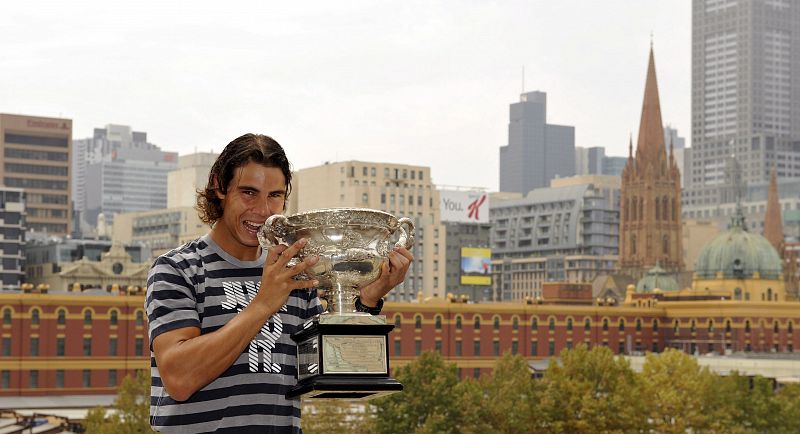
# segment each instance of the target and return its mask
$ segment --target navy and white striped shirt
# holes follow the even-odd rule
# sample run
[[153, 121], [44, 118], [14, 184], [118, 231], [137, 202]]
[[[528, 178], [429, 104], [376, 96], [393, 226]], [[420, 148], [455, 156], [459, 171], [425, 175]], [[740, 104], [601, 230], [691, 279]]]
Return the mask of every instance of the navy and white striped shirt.
[[[207, 235], [158, 257], [149, 273], [145, 306], [148, 314], [151, 357], [151, 426], [162, 433], [250, 433], [300, 433], [300, 400], [285, 400], [284, 395], [296, 382], [296, 345], [289, 337], [308, 319], [321, 311], [319, 300], [311, 290], [296, 290], [291, 293], [285, 306], [265, 323], [261, 330], [233, 364], [222, 375], [182, 402], [174, 401], [162, 385], [152, 348], [152, 342], [161, 333], [184, 327], [198, 327], [204, 335], [221, 328], [248, 304], [258, 290], [266, 257], [266, 250], [258, 260], [249, 262], [240, 261], [224, 251]], [[185, 363], [202, 363], [202, 361], [188, 361]]]

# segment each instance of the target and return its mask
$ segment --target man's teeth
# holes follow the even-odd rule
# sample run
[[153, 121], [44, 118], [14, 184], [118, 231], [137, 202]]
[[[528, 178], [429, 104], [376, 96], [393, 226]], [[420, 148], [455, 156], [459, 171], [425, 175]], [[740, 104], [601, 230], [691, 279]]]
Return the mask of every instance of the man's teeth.
[[256, 223], [248, 221], [244, 221], [245, 226], [246, 226], [254, 230], [256, 230], [264, 223]]

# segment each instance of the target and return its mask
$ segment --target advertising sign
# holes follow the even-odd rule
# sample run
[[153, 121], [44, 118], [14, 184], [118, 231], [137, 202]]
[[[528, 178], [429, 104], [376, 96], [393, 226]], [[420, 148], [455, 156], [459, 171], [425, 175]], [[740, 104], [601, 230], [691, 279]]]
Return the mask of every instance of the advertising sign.
[[488, 193], [481, 191], [476, 191], [439, 190], [441, 221], [446, 222], [485, 223], [489, 223], [489, 202]]
[[460, 279], [461, 285], [471, 285], [490, 286], [492, 282], [491, 277], [491, 248], [461, 248], [461, 277]]

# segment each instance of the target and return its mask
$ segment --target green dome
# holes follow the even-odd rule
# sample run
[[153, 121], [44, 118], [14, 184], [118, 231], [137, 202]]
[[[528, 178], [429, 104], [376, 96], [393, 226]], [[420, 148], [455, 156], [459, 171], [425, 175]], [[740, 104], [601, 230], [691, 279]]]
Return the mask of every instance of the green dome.
[[737, 211], [737, 215], [733, 217], [730, 229], [718, 236], [701, 250], [695, 266], [695, 271], [700, 279], [714, 279], [720, 271], [724, 278], [750, 278], [757, 271], [763, 279], [778, 279], [782, 271], [782, 262], [776, 250], [767, 239], [760, 235], [748, 232], [741, 211]]
[[636, 291], [639, 293], [644, 293], [651, 292], [657, 288], [663, 291], [676, 291], [680, 289], [676, 280], [665, 270], [657, 263], [643, 278], [639, 280], [636, 286]]

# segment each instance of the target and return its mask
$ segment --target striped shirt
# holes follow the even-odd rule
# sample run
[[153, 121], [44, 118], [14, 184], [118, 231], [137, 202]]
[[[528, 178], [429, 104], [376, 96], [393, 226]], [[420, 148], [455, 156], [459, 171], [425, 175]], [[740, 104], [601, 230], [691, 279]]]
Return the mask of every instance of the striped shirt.
[[247, 262], [238, 260], [221, 249], [209, 236], [209, 234], [158, 257], [149, 272], [145, 307], [148, 312], [152, 375], [150, 416], [153, 429], [165, 433], [300, 433], [300, 413], [299, 400], [288, 400], [283, 396], [296, 382], [296, 344], [289, 338], [308, 319], [321, 311], [319, 300], [310, 290], [297, 290], [292, 292], [283, 308], [270, 318], [233, 364], [216, 379], [182, 402], [174, 401], [163, 386], [152, 350], [152, 342], [161, 333], [184, 327], [196, 327], [205, 335], [222, 327], [247, 305], [259, 289], [266, 252], [256, 261]]

